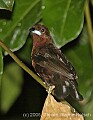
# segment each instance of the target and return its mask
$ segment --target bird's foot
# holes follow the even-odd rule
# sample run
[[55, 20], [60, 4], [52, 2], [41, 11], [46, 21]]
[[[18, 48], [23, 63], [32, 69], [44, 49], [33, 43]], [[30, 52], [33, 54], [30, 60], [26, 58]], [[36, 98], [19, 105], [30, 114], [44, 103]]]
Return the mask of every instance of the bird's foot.
[[52, 90], [55, 88], [54, 84], [53, 86], [49, 86], [49, 87], [46, 91], [49, 93], [47, 94], [51, 94]]

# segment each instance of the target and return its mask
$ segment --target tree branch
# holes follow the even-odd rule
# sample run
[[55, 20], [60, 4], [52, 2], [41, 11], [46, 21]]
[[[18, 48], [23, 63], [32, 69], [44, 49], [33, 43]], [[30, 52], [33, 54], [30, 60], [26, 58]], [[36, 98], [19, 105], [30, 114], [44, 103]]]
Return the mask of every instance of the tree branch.
[[86, 20], [87, 24], [87, 28], [89, 37], [89, 40], [92, 52], [92, 57], [93, 55], [93, 34], [92, 23], [90, 13], [89, 4], [89, 0], [86, 0], [85, 13]]

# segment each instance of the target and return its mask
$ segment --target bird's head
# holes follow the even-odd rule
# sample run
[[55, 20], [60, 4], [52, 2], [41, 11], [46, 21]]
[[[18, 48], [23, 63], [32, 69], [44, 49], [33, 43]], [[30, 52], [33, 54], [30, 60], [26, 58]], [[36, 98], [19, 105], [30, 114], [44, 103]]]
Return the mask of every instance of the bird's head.
[[47, 29], [44, 25], [38, 24], [36, 25], [35, 25], [30, 29], [30, 33], [32, 37], [33, 41], [33, 46], [37, 47], [44, 44], [51, 43], [52, 41], [52, 39], [49, 31], [48, 28]]

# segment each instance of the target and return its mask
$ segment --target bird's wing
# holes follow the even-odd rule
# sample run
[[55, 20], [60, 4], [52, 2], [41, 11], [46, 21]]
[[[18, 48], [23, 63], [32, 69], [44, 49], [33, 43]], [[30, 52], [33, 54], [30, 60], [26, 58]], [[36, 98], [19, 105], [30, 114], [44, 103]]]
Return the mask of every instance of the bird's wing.
[[58, 73], [65, 77], [69, 79], [72, 79], [73, 80], [77, 78], [76, 72], [75, 71], [73, 67], [69, 61], [67, 59], [60, 51], [61, 50], [59, 50], [52, 44], [47, 45], [49, 46], [45, 46], [39, 49], [39, 53], [37, 54], [36, 55], [34, 58], [37, 62], [36, 63], [40, 66], [49, 70], [53, 72]]

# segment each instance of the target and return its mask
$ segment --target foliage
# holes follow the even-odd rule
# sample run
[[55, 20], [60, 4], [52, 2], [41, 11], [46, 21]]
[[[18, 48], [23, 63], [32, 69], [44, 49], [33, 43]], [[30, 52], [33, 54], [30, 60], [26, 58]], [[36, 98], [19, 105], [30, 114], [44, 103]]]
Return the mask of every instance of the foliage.
[[[49, 0], [26, 0], [28, 1], [22, 0], [1, 0], [0, 3], [0, 40], [1, 40], [14, 52], [15, 50], [17, 54], [21, 59], [21, 60], [30, 65], [31, 64], [30, 55], [32, 44], [31, 37], [30, 39], [29, 32], [29, 28], [33, 26], [35, 24], [40, 21], [48, 27], [50, 31], [56, 45], [59, 48], [63, 51], [72, 63], [76, 70], [79, 77], [78, 81], [80, 90], [84, 97], [84, 100], [82, 104], [81, 103], [82, 110], [80, 109], [81, 112], [87, 113], [91, 113], [93, 104], [92, 100], [93, 98], [93, 87], [92, 89], [93, 83], [93, 73], [92, 75], [93, 67], [93, 61], [91, 53], [91, 47], [93, 43], [89, 42], [89, 31], [87, 28], [87, 24], [89, 24], [85, 21], [84, 23], [85, 0], [63, 0], [59, 1]], [[20, 68], [15, 64], [10, 62], [11, 64], [6, 65], [6, 52], [0, 47], [0, 80], [1, 101], [1, 111], [6, 113], [10, 108], [21, 92], [23, 79], [22, 69]], [[11, 97], [7, 97], [9, 93], [13, 94], [13, 96]], [[91, 118], [86, 116], [86, 120], [90, 120]], [[15, 73], [12, 73], [13, 69], [15, 70]], [[4, 54], [4, 62], [3, 59], [3, 52]], [[18, 77], [12, 78], [14, 76], [19, 76]], [[9, 90], [13, 89], [13, 91], [12, 92]], [[92, 10], [93, 8], [93, 3], [92, 5]]]

